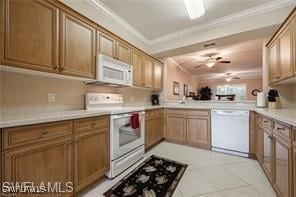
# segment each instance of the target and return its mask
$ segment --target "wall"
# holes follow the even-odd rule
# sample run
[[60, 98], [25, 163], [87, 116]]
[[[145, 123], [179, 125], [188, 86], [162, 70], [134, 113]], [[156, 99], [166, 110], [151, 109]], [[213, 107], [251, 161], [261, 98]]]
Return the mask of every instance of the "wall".
[[[76, 109], [80, 109], [84, 107], [84, 97], [85, 93], [90, 92], [118, 93], [123, 94], [124, 100], [125, 103], [134, 102], [145, 102], [150, 103], [150, 99], [152, 92], [151, 90], [147, 90], [131, 88], [113, 88], [95, 85], [87, 85], [83, 82], [79, 81], [64, 79], [52, 78], [41, 76], [37, 76], [25, 74], [21, 74], [12, 72], [0, 71], [0, 80], [1, 100], [0, 108], [4, 109], [9, 108], [31, 108], [38, 107], [55, 109], [61, 107], [67, 107]], [[56, 102], [52, 103], [47, 103], [47, 93], [56, 93]]]
[[[188, 86], [189, 91], [196, 92], [197, 92], [198, 81], [188, 72], [181, 67], [173, 60], [169, 58], [168, 58], [164, 60], [164, 79], [166, 79], [164, 82], [164, 89], [163, 94], [164, 100], [178, 100], [182, 99], [183, 95], [183, 88], [184, 84], [187, 84]], [[174, 95], [173, 92], [173, 81], [175, 81], [179, 82], [180, 86], [180, 94], [178, 95]]]
[[262, 78], [254, 78], [250, 79], [245, 79], [233, 80], [229, 82], [227, 82], [224, 80], [215, 80], [207, 81], [200, 81], [199, 84], [198, 88], [200, 89], [202, 87], [207, 86], [211, 88], [213, 92], [213, 89], [216, 89], [217, 85], [221, 85], [240, 84], [246, 84], [247, 94], [247, 100], [256, 100], [256, 97], [251, 94], [252, 90], [257, 89], [262, 90]]

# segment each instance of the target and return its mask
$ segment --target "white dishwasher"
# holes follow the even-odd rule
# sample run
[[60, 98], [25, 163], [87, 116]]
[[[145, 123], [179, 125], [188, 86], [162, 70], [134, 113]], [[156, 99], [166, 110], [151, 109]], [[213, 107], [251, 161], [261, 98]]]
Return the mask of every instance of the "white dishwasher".
[[248, 157], [249, 153], [249, 110], [211, 110], [211, 126], [212, 150], [227, 153], [233, 154], [241, 156]]

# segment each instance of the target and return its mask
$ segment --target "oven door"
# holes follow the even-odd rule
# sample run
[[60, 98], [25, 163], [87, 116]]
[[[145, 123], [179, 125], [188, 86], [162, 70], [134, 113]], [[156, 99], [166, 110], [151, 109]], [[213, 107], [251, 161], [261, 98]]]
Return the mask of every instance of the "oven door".
[[112, 161], [144, 144], [145, 112], [139, 112], [139, 128], [133, 129], [132, 130], [130, 123], [131, 113], [120, 114], [116, 115], [111, 115], [110, 122], [111, 120], [110, 129], [110, 157]]

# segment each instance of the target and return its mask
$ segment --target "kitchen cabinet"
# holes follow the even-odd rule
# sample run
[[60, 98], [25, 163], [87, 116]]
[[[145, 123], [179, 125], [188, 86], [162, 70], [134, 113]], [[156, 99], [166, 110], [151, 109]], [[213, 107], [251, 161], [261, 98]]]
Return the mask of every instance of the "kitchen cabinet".
[[208, 110], [194, 110], [172, 109], [168, 109], [166, 112], [166, 139], [186, 144], [197, 146], [203, 148], [209, 149], [211, 146], [211, 139], [210, 118], [210, 114]]
[[75, 191], [77, 192], [84, 188], [88, 185], [99, 179], [101, 177], [109, 170], [109, 159], [108, 155], [109, 151], [109, 141], [108, 130], [91, 130], [90, 132], [79, 134], [75, 136], [74, 153], [74, 177]]
[[[99, 117], [85, 118], [81, 119], [38, 124], [34, 125], [6, 128], [2, 130], [1, 137], [4, 145], [1, 148], [3, 165], [1, 169], [2, 181], [12, 182], [19, 181], [36, 182], [34, 183], [47, 182], [59, 182], [63, 183], [70, 182], [74, 183], [74, 190], [75, 194], [86, 188], [88, 186], [103, 177], [109, 169], [109, 116], [101, 116]], [[69, 196], [74, 196], [70, 192]]]
[[263, 139], [264, 135], [262, 127], [258, 124], [257, 125], [257, 133], [256, 140], [257, 138], [256, 151], [256, 155], [258, 161], [260, 161], [258, 162], [262, 164], [263, 163], [263, 159], [264, 143], [263, 145], [264, 140]]
[[292, 144], [282, 139], [281, 137], [276, 136], [274, 137], [275, 147], [275, 151], [274, 155], [275, 159], [274, 164], [274, 184], [277, 191], [280, 195], [282, 197], [292, 197], [292, 184], [291, 186], [292, 180]]
[[163, 79], [163, 65], [157, 62], [155, 62], [154, 65], [154, 78], [153, 83], [154, 81], [154, 86], [153, 84], [154, 89], [158, 89], [160, 90], [162, 89]]
[[[293, 166], [293, 179], [292, 183], [294, 183], [291, 185], [294, 185], [293, 191], [294, 193], [294, 197], [295, 197], [296, 193], [296, 137], [295, 140], [293, 144], [293, 160], [292, 158]], [[296, 131], [296, 130], [295, 128], [294, 131], [294, 135]]]
[[290, 14], [285, 21], [276, 32], [269, 41], [266, 46], [269, 48], [269, 67], [270, 83], [274, 83], [288, 79], [295, 76], [296, 71], [295, 70], [295, 52], [296, 48], [295, 41], [295, 37], [296, 35], [295, 30], [296, 8], [290, 13]]
[[76, 16], [73, 15], [66, 12], [62, 12], [61, 15], [62, 20], [61, 25], [61, 57], [60, 55], [61, 63], [59, 69], [62, 74], [77, 76], [88, 78], [95, 78], [95, 66], [96, 54], [95, 50], [96, 32], [95, 28], [86, 22], [81, 20]]
[[112, 36], [105, 34], [107, 33], [99, 32], [98, 30], [98, 45], [97, 43], [98, 52], [108, 56], [126, 63], [130, 64], [131, 54], [131, 50], [129, 46], [129, 45], [124, 42], [119, 40]]
[[190, 142], [198, 144], [205, 147], [210, 148], [211, 140], [210, 132], [210, 121], [209, 117], [189, 116], [187, 116], [186, 121], [187, 121], [186, 130], [186, 138], [188, 142]]
[[153, 68], [154, 64], [152, 60], [150, 58], [146, 57], [144, 57], [143, 62], [143, 68], [142, 73], [143, 71], [142, 77], [143, 79], [142, 80], [143, 84], [142, 85], [146, 86], [144, 87], [152, 88], [153, 86]]
[[262, 162], [262, 166], [266, 174], [270, 180], [273, 180], [272, 175], [273, 177], [273, 171], [272, 173], [273, 167], [272, 161], [273, 157], [273, 139], [272, 132], [264, 128], [263, 129], [263, 153]]
[[142, 54], [135, 50], [132, 50], [131, 55], [131, 63], [133, 67], [133, 85], [136, 86], [143, 86], [142, 76], [143, 74], [142, 70], [143, 56]]
[[146, 110], [145, 125], [145, 147], [146, 149], [151, 147], [156, 144], [164, 138], [164, 116], [163, 109], [155, 109], [151, 110]]
[[58, 72], [58, 46], [58, 27], [59, 9], [51, 4], [50, 2], [44, 1], [14, 1], [4, 0], [0, 2], [4, 7], [4, 29], [5, 33], [4, 40], [4, 47], [2, 63], [4, 65], [14, 66], [34, 70], [56, 73]]
[[278, 80], [279, 80], [280, 76], [279, 59], [279, 43], [277, 42], [270, 47], [269, 52], [269, 74], [270, 82], [274, 82]]
[[5, 151], [3, 154], [3, 165], [2, 172], [3, 178], [2, 180], [6, 182], [30, 182], [39, 183], [43, 182], [45, 183], [50, 182], [54, 184], [54, 182], [61, 182], [64, 187], [66, 182], [72, 182], [72, 160], [71, 141], [71, 137], [66, 137], [59, 140], [51, 141], [30, 146], [23, 147], [20, 149], [16, 149], [9, 151]]
[[184, 115], [173, 115], [167, 114], [166, 118], [167, 124], [166, 138], [179, 141], [185, 141], [186, 139], [186, 116]]

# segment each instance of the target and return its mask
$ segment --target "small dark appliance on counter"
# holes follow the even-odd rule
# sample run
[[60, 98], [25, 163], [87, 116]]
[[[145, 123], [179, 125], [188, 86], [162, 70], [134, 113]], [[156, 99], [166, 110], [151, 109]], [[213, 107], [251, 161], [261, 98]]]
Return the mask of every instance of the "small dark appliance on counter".
[[159, 95], [152, 95], [151, 98], [152, 105], [159, 105]]
[[200, 100], [211, 100], [212, 93], [210, 88], [207, 86], [206, 87], [202, 87], [200, 90]]

